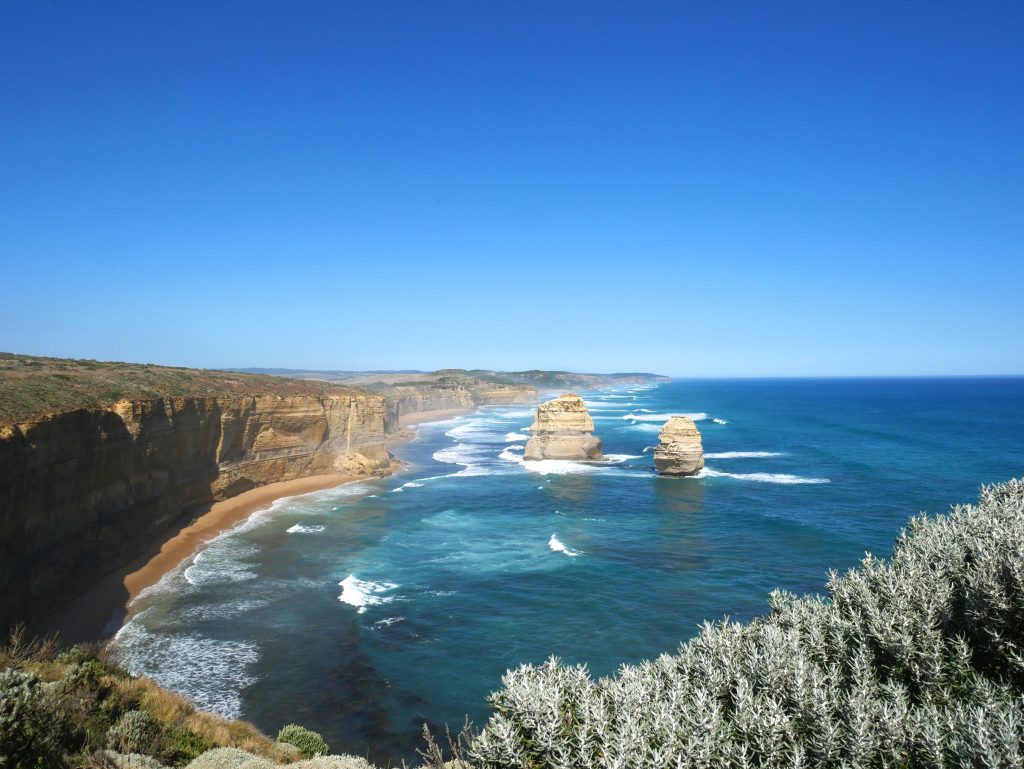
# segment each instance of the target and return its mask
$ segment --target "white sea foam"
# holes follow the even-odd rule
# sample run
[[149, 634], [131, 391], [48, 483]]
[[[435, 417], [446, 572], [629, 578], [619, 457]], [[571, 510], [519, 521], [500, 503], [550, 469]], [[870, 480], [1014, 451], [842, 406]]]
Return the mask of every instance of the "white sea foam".
[[445, 436], [455, 438], [464, 438], [476, 435], [480, 433], [486, 432], [486, 429], [478, 423], [470, 422], [453, 428], [445, 433]]
[[382, 629], [406, 620], [405, 616], [396, 616], [394, 617], [389, 617], [378, 621], [373, 624], [373, 628]]
[[705, 453], [704, 458], [722, 459], [745, 458], [761, 458], [781, 456], [781, 452], [757, 451], [730, 451], [726, 452], [719, 452]]
[[605, 464], [620, 464], [629, 460], [642, 458], [642, 455], [616, 454], [605, 454], [603, 462]]
[[495, 415], [504, 419], [515, 419], [534, 416], [534, 412], [530, 410], [514, 410], [512, 411], [501, 411], [495, 412]]
[[574, 550], [565, 546], [557, 537], [557, 534], [553, 533], [548, 542], [548, 547], [555, 552], [561, 552], [570, 557], [575, 557], [579, 555], [579, 551]]
[[456, 443], [451, 446], [449, 446], [434, 452], [432, 456], [437, 461], [448, 464], [471, 465], [483, 459], [483, 454], [487, 451], [486, 447], [465, 443]]
[[729, 424], [726, 420], [718, 418], [711, 418], [711, 421], [718, 424], [722, 425]]
[[246, 545], [238, 545], [232, 546], [212, 540], [210, 545], [196, 554], [189, 566], [185, 568], [183, 575], [187, 582], [194, 586], [216, 583], [241, 582], [256, 579], [256, 574], [249, 570], [249, 564], [242, 559], [256, 553], [257, 547]]
[[240, 641], [218, 640], [193, 634], [168, 634], [149, 631], [144, 625], [148, 610], [137, 615], [119, 630], [114, 639], [111, 650], [115, 659], [134, 675], [149, 677], [162, 686], [185, 695], [199, 709], [216, 713], [228, 718], [238, 718], [241, 714], [241, 691], [257, 680], [249, 670], [260, 658], [256, 644]]
[[506, 442], [524, 441], [529, 440], [530, 436], [522, 433], [516, 432], [510, 432], [506, 434], [505, 439]]
[[649, 422], [666, 422], [673, 416], [687, 416], [696, 422], [706, 420], [710, 418], [708, 414], [704, 412], [682, 413], [658, 413], [646, 412], [644, 413], [632, 413], [621, 417], [622, 419]]
[[648, 452], [653, 450], [657, 446], [648, 446], [643, 448], [643, 452], [641, 452], [645, 454]]
[[407, 488], [418, 488], [424, 485], [422, 481], [417, 481], [409, 481], [405, 483], [401, 486], [391, 490], [392, 493], [397, 492], [401, 492]]
[[810, 478], [780, 473], [732, 473], [717, 471], [705, 466], [695, 477], [726, 477], [740, 480], [769, 483], [793, 485], [798, 484], [823, 484], [830, 483], [830, 479], [824, 478]]
[[395, 596], [386, 596], [380, 595], [398, 587], [396, 583], [384, 582], [376, 582], [358, 579], [354, 574], [350, 574], [338, 584], [343, 588], [338, 600], [358, 608], [358, 613], [365, 613], [367, 606], [379, 605], [391, 602]]
[[549, 459], [545, 460], [539, 460], [521, 461], [522, 466], [532, 472], [542, 475], [549, 475], [586, 474], [599, 472], [606, 469], [598, 464], [584, 463], [567, 460], [558, 460]]
[[517, 462], [522, 461], [522, 454], [518, 452], [524, 451], [525, 446], [520, 444], [514, 444], [505, 448], [498, 456], [501, 460]]
[[502, 473], [497, 465], [481, 465], [468, 465], [458, 472], [450, 474], [448, 477], [473, 477], [493, 475]]
[[321, 525], [310, 525], [296, 524], [285, 530], [289, 533], [319, 533], [325, 531], [325, 526]]
[[661, 424], [638, 422], [632, 422], [631, 427], [639, 431], [654, 433], [659, 433], [662, 426]]

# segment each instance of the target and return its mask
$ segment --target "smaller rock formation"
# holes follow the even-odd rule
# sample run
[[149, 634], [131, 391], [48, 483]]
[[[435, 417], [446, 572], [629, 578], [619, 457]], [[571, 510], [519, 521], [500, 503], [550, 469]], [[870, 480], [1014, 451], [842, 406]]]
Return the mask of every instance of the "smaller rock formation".
[[693, 420], [686, 416], [672, 416], [661, 429], [659, 436], [659, 445], [655, 448], [653, 456], [656, 471], [660, 474], [681, 476], [694, 475], [704, 467], [704, 461], [701, 435]]
[[593, 435], [594, 423], [581, 397], [571, 393], [540, 404], [534, 421], [530, 429], [532, 436], [527, 443], [524, 454], [524, 461], [551, 459], [587, 461], [602, 460], [602, 447], [600, 439]]

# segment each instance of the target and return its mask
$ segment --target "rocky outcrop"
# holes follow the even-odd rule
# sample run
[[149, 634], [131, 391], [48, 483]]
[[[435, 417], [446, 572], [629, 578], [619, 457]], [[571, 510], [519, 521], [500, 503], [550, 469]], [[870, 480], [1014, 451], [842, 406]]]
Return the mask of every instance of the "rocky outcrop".
[[661, 474], [682, 476], [693, 475], [704, 467], [704, 460], [701, 435], [693, 420], [686, 416], [672, 416], [661, 429], [659, 436], [659, 444], [654, 450], [654, 462], [656, 471]]
[[385, 443], [397, 424], [397, 408], [380, 395], [352, 389], [329, 395], [177, 397], [119, 401], [109, 408], [78, 409], [0, 428], [0, 629], [14, 620], [33, 620], [60, 607], [102, 575], [124, 566], [212, 503], [268, 483], [327, 473], [387, 473], [391, 461]]
[[602, 456], [601, 441], [593, 435], [594, 423], [581, 397], [575, 394], [567, 394], [540, 404], [534, 421], [530, 429], [532, 436], [526, 444], [524, 460], [561, 459], [566, 460], [600, 460]]

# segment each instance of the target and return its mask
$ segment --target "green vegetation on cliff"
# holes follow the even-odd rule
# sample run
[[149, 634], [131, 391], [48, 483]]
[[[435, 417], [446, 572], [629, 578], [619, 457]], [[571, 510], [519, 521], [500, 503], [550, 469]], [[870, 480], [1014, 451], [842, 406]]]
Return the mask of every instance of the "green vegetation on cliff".
[[282, 395], [315, 395], [338, 394], [351, 391], [335, 384], [315, 380], [141, 364], [37, 357], [0, 352], [0, 424], [21, 422], [49, 414], [84, 408], [108, 407], [122, 398], [140, 399], [175, 396]]
[[99, 649], [79, 646], [58, 654], [58, 644], [52, 639], [27, 642], [17, 628], [6, 646], [0, 647], [0, 768], [5, 769], [161, 769], [186, 766], [190, 769], [274, 769], [282, 764], [290, 764], [292, 769], [373, 769], [365, 760], [352, 756], [327, 756], [327, 746], [318, 734], [294, 725], [287, 725], [276, 742], [248, 723], [197, 711], [185, 698], [162, 689], [147, 679], [134, 677], [107, 661]]

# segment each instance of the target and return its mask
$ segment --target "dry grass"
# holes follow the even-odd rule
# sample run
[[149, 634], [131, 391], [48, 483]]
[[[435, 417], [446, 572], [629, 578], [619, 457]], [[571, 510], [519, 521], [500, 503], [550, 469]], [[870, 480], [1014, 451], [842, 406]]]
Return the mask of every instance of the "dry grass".
[[355, 390], [327, 382], [231, 372], [115, 362], [50, 358], [0, 353], [0, 425], [26, 421], [49, 414], [84, 408], [108, 407], [122, 398], [139, 399], [175, 396], [285, 395], [351, 394]]
[[278, 762], [288, 760], [276, 742], [249, 723], [241, 720], [229, 720], [213, 714], [196, 710], [192, 704], [182, 696], [161, 688], [148, 678], [129, 678], [120, 682], [121, 690], [125, 697], [139, 702], [141, 707], [163, 723], [185, 727], [211, 742], [214, 747], [236, 747]]
[[[58, 732], [64, 732], [65, 765], [109, 769], [101, 751], [107, 746], [107, 731], [125, 713], [141, 709], [161, 725], [161, 735], [146, 754], [172, 756], [168, 763], [187, 763], [188, 757], [211, 747], [238, 748], [278, 764], [291, 763], [302, 757], [290, 746], [277, 743], [248, 722], [228, 719], [196, 709], [186, 698], [162, 688], [150, 679], [132, 676], [106, 659], [105, 649], [97, 646], [81, 646], [62, 653], [57, 637], [29, 638], [22, 625], [13, 629], [7, 643], [0, 646], [0, 670], [11, 668], [34, 674], [43, 682], [57, 682], [46, 716]], [[5, 737], [0, 732], [0, 744]]]

